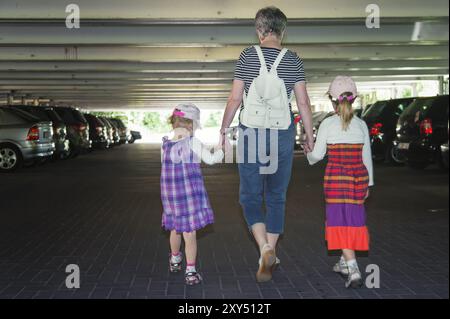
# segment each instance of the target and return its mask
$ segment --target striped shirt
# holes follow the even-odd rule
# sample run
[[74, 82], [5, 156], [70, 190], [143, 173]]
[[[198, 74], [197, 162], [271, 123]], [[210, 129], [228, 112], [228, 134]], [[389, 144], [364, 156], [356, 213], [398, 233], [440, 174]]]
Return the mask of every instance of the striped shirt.
[[[303, 61], [299, 58], [297, 54], [289, 50], [287, 52], [281, 61], [277, 69], [278, 76], [283, 80], [286, 86], [288, 97], [290, 97], [295, 84], [299, 82], [305, 81], [305, 74], [303, 65]], [[259, 74], [261, 65], [255, 48], [253, 46], [245, 49], [241, 54], [236, 66], [234, 77], [234, 79], [245, 81], [245, 93], [248, 94], [249, 88], [253, 81]], [[265, 60], [269, 72], [281, 50], [275, 48], [271, 48], [261, 47]]]

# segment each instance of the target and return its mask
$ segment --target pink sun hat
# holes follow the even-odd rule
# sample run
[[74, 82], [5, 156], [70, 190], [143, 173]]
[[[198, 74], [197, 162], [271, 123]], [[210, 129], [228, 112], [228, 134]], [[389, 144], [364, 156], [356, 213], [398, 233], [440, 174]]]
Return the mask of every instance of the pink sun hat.
[[327, 92], [333, 99], [339, 99], [339, 98], [343, 93], [348, 92], [352, 93], [353, 97], [356, 98], [358, 94], [356, 85], [352, 78], [348, 76], [337, 76], [332, 82]]
[[181, 103], [176, 106], [173, 112], [173, 115], [192, 120], [196, 125], [197, 128], [200, 128], [200, 110], [195, 104], [191, 103]]

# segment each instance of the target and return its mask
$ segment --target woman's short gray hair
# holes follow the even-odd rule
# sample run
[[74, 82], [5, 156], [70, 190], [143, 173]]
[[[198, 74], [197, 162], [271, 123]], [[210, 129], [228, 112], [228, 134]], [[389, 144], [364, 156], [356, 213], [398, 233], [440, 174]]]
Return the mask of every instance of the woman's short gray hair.
[[271, 33], [275, 34], [280, 39], [282, 35], [286, 28], [287, 22], [287, 18], [285, 14], [279, 9], [273, 6], [269, 6], [271, 7], [266, 7], [259, 10], [256, 15], [255, 20], [255, 26], [257, 31], [265, 37]]

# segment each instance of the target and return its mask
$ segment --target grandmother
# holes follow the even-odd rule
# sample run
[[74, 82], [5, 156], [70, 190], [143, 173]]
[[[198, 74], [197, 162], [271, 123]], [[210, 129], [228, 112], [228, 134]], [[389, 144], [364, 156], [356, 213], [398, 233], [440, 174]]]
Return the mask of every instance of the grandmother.
[[[273, 268], [280, 262], [276, 255], [276, 249], [279, 238], [284, 231], [286, 194], [291, 175], [296, 131], [293, 119], [291, 106], [289, 105], [291, 113], [291, 125], [286, 129], [277, 130], [277, 141], [278, 145], [276, 157], [278, 161], [278, 167], [273, 174], [262, 174], [260, 168], [267, 165], [257, 158], [256, 163], [249, 161], [248, 154], [243, 156], [244, 161], [238, 164], [240, 179], [240, 201], [246, 221], [259, 247], [261, 255], [259, 262], [259, 268], [256, 276], [257, 282], [265, 282], [271, 280]], [[304, 148], [307, 153], [314, 148], [313, 140], [312, 119], [303, 66], [303, 62], [296, 53], [288, 50], [277, 67], [278, 75], [284, 82], [288, 97], [294, 92], [296, 101], [306, 132], [306, 141]], [[242, 104], [244, 92], [248, 94], [250, 86], [259, 73], [261, 65], [255, 45], [245, 49], [241, 54], [235, 69], [234, 80], [223, 118], [221, 133], [223, 139], [238, 109], [242, 112], [246, 106]], [[255, 20], [256, 33], [258, 37], [260, 46], [269, 71], [282, 49], [282, 40], [285, 34], [287, 22], [286, 16], [280, 9], [273, 7], [266, 7], [257, 12]], [[250, 147], [259, 147], [260, 140], [250, 141], [246, 136], [266, 134], [270, 141], [270, 129], [262, 128], [250, 128], [243, 125], [240, 115], [240, 128], [243, 133], [238, 142], [239, 146], [244, 148], [244, 153], [249, 149], [249, 142], [257, 144]], [[247, 134], [249, 130], [253, 130], [252, 134]], [[271, 145], [269, 140], [265, 146]]]

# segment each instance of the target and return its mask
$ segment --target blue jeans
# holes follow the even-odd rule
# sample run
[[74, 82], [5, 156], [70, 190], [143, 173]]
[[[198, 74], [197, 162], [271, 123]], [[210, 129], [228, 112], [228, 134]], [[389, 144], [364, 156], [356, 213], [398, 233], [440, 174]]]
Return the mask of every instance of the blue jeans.
[[[273, 172], [266, 174], [261, 174], [261, 168], [267, 168], [269, 165], [264, 157], [264, 152], [261, 152], [262, 156], [258, 153], [261, 146], [265, 147], [267, 155], [270, 151], [270, 130], [247, 128], [241, 124], [240, 129], [248, 133], [248, 130], [253, 130], [252, 134], [265, 134], [266, 138], [265, 145], [261, 145], [264, 141], [256, 139], [256, 160], [254, 162], [248, 152], [252, 149], [250, 138], [245, 135], [239, 137], [238, 148], [244, 151], [238, 165], [240, 177], [240, 203], [243, 209], [244, 215], [248, 225], [250, 227], [258, 223], [264, 223], [268, 232], [274, 234], [282, 234], [284, 230], [286, 194], [292, 171], [293, 155], [295, 139], [295, 127], [293, 123], [287, 130], [278, 130], [278, 139], [271, 142], [278, 142], [278, 151], [273, 155], [278, 162], [277, 169]], [[262, 207], [265, 201], [265, 211]]]

